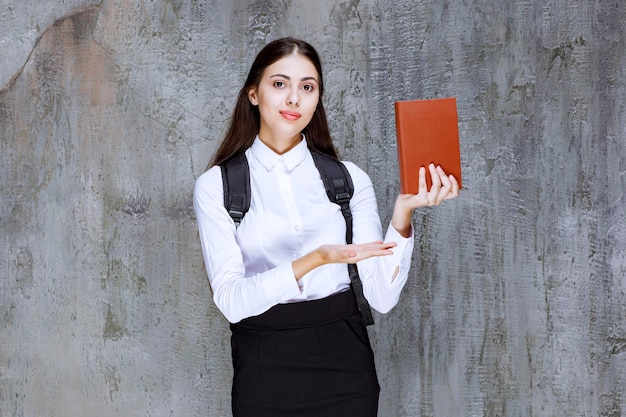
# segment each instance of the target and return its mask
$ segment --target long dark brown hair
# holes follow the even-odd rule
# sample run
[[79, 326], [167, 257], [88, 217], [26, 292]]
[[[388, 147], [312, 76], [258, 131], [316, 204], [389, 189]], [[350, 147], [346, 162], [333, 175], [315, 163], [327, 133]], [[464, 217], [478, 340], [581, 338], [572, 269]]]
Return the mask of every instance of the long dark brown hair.
[[322, 96], [324, 91], [321, 64], [319, 57], [315, 49], [307, 42], [290, 37], [286, 37], [270, 42], [257, 55], [251, 67], [244, 85], [240, 90], [227, 132], [208, 167], [218, 165], [237, 153], [242, 152], [251, 146], [260, 128], [260, 116], [258, 107], [251, 104], [248, 97], [248, 93], [251, 88], [258, 86], [265, 69], [283, 57], [296, 53], [301, 54], [310, 60], [315, 67], [319, 76], [319, 100], [312, 119], [302, 132], [306, 136], [308, 147], [338, 159], [337, 153], [332, 141], [325, 111], [322, 102]]

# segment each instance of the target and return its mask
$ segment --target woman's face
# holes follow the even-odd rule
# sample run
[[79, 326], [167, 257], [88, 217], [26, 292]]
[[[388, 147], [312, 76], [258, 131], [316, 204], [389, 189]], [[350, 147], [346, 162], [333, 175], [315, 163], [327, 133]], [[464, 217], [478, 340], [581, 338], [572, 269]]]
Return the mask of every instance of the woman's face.
[[300, 141], [300, 134], [309, 123], [316, 109], [319, 99], [319, 74], [310, 60], [301, 54], [295, 53], [282, 58], [266, 68], [263, 73], [258, 86], [251, 88], [248, 93], [249, 101], [259, 108], [260, 120], [259, 138], [276, 149], [288, 150], [283, 146], [289, 143], [291, 147]]

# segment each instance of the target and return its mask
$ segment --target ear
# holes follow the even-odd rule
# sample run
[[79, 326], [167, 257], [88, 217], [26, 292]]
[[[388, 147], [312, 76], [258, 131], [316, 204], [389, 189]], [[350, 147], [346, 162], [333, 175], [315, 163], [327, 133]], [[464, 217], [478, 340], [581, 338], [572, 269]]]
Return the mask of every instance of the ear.
[[257, 96], [256, 87], [251, 87], [248, 91], [248, 98], [252, 105], [257, 106], [258, 104], [258, 100]]

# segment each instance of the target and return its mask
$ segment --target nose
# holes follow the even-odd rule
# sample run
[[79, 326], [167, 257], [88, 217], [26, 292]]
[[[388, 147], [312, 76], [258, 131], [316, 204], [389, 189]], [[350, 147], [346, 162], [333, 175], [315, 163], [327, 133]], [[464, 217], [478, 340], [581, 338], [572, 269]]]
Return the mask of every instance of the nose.
[[289, 95], [287, 99], [287, 103], [290, 105], [292, 105], [298, 107], [300, 103], [300, 100], [299, 95], [297, 90], [292, 90]]

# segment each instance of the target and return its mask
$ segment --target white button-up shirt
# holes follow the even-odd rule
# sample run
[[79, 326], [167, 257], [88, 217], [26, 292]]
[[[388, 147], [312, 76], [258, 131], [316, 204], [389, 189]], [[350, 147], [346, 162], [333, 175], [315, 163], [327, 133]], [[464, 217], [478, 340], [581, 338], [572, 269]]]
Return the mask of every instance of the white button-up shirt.
[[[215, 303], [229, 321], [235, 323], [245, 318], [263, 313], [276, 304], [318, 299], [349, 289], [350, 281], [346, 264], [327, 264], [313, 270], [296, 282], [291, 262], [325, 244], [345, 244], [345, 221], [337, 204], [330, 202], [305, 140], [283, 155], [277, 154], [256, 138], [246, 153], [250, 169], [251, 203], [249, 210], [237, 228], [224, 207], [221, 171], [218, 166], [212, 167], [197, 179], [194, 190], [194, 203], [203, 255]], [[384, 313], [397, 304], [402, 289], [407, 279], [414, 242], [413, 236], [405, 239], [390, 225], [384, 240], [398, 243], [393, 255], [371, 258], [358, 263], [358, 269], [364, 288], [364, 294], [373, 308]], [[354, 192], [350, 205], [353, 218], [353, 243], [362, 243], [383, 240], [382, 230], [372, 183], [368, 175], [353, 163], [343, 162], [352, 177]]]

